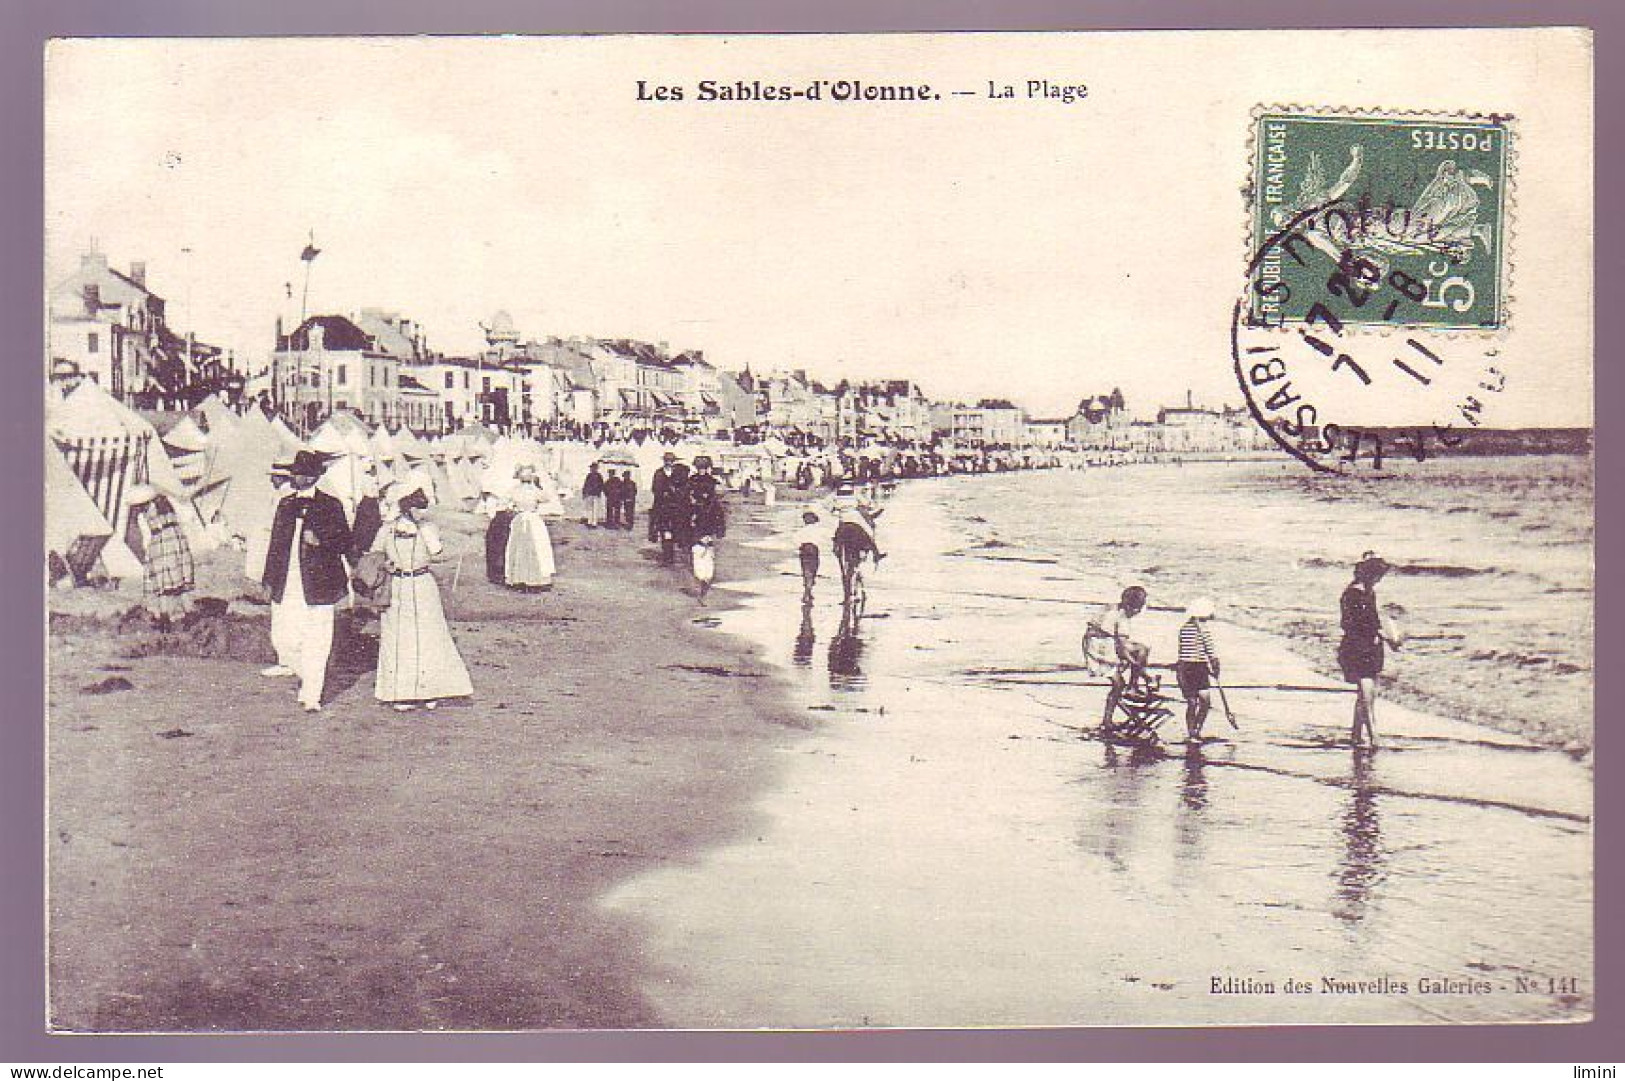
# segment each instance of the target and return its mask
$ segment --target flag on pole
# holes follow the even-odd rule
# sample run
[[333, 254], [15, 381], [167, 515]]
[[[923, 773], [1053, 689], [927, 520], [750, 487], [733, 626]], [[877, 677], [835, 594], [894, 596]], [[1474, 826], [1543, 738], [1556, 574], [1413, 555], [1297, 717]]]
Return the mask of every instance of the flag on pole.
[[320, 253], [320, 249], [316, 248], [313, 243], [308, 243], [303, 250], [300, 258], [307, 263], [313, 261]]

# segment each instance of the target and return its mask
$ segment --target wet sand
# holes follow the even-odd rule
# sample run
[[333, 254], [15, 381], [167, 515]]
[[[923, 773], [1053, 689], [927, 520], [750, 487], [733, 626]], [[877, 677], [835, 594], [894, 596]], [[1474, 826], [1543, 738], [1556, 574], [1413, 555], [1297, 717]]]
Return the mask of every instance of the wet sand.
[[[52, 634], [48, 738], [51, 1024], [64, 1031], [661, 1027], [667, 1021], [645, 993], [653, 973], [633, 924], [596, 903], [616, 882], [736, 836], [749, 820], [746, 810], [778, 764], [775, 755], [807, 722], [784, 706], [751, 647], [703, 625], [731, 599], [724, 589], [700, 609], [684, 572], [658, 568], [643, 551], [642, 535], [589, 530], [569, 521], [555, 528], [560, 577], [552, 593], [528, 597], [485, 582], [477, 518], [438, 513], [453, 559], [435, 569], [477, 692], [471, 703], [400, 715], [376, 703], [363, 658], [339, 667], [320, 717], [298, 711], [291, 683], [257, 675], [269, 658], [267, 609], [234, 602], [254, 619], [234, 657], [121, 656], [149, 636], [61, 630]], [[762, 573], [766, 555], [725, 541], [718, 578]], [[235, 597], [240, 553], [207, 555], [202, 579]], [[734, 507], [731, 532], [751, 536], [763, 509]], [[117, 599], [84, 595], [52, 598], [82, 613]], [[127, 679], [133, 688], [94, 696], [81, 689], [105, 679]]]
[[[1098, 722], [1104, 691], [1060, 667], [1076, 660], [1084, 609], [1022, 600], [1034, 596], [1106, 597], [1111, 585], [1009, 552], [967, 549], [930, 483], [903, 489], [888, 511], [882, 536], [907, 537], [872, 580], [867, 617], [845, 635], [831, 581], [804, 614], [788, 558], [751, 587], [758, 594], [722, 623], [779, 663], [798, 705], [828, 722], [778, 753], [787, 765], [758, 804], [751, 832], [694, 860], [664, 864], [616, 888], [607, 905], [644, 926], [657, 966], [645, 990], [667, 1024], [702, 1027], [1007, 1026], [1580, 1021], [1591, 1007], [1591, 771], [1569, 756], [1497, 732], [1383, 703], [1376, 754], [1348, 749], [1348, 696], [1234, 690], [1237, 732], [1216, 711], [1206, 730], [1229, 741], [1142, 755], [1080, 733]], [[1333, 686], [1271, 638], [1226, 624], [1218, 630], [1229, 683]], [[1149, 617], [1152, 636], [1171, 640], [1176, 616]]]

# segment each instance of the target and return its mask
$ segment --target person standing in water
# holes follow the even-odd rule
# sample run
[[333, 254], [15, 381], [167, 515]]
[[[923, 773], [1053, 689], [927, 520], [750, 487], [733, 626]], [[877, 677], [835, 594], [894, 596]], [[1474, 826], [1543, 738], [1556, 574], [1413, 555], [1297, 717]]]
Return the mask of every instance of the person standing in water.
[[1342, 639], [1338, 647], [1337, 658], [1345, 680], [1357, 687], [1351, 732], [1351, 746], [1361, 746], [1363, 731], [1370, 747], [1377, 747], [1374, 726], [1378, 693], [1377, 678], [1384, 669], [1385, 645], [1396, 649], [1400, 647], [1399, 637], [1384, 623], [1374, 588], [1391, 566], [1372, 552], [1366, 552], [1354, 568], [1352, 582], [1344, 589], [1340, 600]]
[[1191, 602], [1186, 609], [1187, 618], [1179, 630], [1176, 676], [1187, 705], [1186, 718], [1188, 737], [1193, 743], [1201, 740], [1202, 730], [1213, 703], [1213, 680], [1219, 676], [1220, 663], [1205, 622], [1213, 617], [1214, 607], [1212, 600], [1200, 598]]
[[802, 513], [803, 524], [794, 536], [797, 546], [803, 583], [802, 604], [809, 604], [813, 601], [815, 584], [819, 573], [822, 549], [831, 541], [828, 528], [822, 525], [819, 515], [815, 511], [807, 510]]

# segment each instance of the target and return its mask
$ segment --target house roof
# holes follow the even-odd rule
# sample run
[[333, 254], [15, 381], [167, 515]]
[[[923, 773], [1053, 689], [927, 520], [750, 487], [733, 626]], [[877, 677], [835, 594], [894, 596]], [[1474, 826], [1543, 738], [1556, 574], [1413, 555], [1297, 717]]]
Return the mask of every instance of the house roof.
[[319, 325], [323, 328], [323, 348], [330, 351], [364, 351], [372, 348], [372, 339], [353, 322], [344, 316], [334, 315], [320, 315], [307, 318], [288, 338], [287, 349], [295, 351], [309, 350], [311, 329]]
[[399, 390], [408, 393], [418, 393], [438, 397], [435, 391], [431, 390], [412, 376], [404, 373], [399, 376]]

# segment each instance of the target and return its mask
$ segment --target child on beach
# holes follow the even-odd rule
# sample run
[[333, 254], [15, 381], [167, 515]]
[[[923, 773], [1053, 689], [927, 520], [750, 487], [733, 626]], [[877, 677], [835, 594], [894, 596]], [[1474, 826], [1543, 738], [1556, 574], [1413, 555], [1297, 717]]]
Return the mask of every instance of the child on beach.
[[829, 539], [828, 530], [820, 524], [821, 520], [816, 512], [809, 510], [802, 513], [802, 526], [794, 536], [799, 554], [803, 583], [802, 603], [809, 604], [813, 601], [814, 587], [819, 571], [822, 549]]
[[1186, 610], [1187, 618], [1179, 630], [1176, 672], [1178, 683], [1187, 703], [1186, 722], [1189, 740], [1196, 743], [1201, 740], [1203, 726], [1212, 707], [1213, 681], [1219, 675], [1220, 663], [1204, 621], [1213, 618], [1214, 603], [1205, 597], [1191, 601]]
[[1136, 584], [1123, 590], [1119, 603], [1097, 614], [1088, 624], [1082, 644], [1086, 664], [1093, 673], [1096, 662], [1113, 665], [1110, 689], [1106, 698], [1101, 727], [1108, 730], [1112, 727], [1113, 715], [1126, 688], [1140, 683], [1149, 660], [1149, 647], [1135, 639], [1133, 621], [1144, 610], [1148, 591]]
[[705, 599], [715, 575], [716, 538], [709, 535], [703, 535], [692, 545], [691, 552], [693, 573], [698, 587], [698, 600], [701, 605], [705, 605]]

